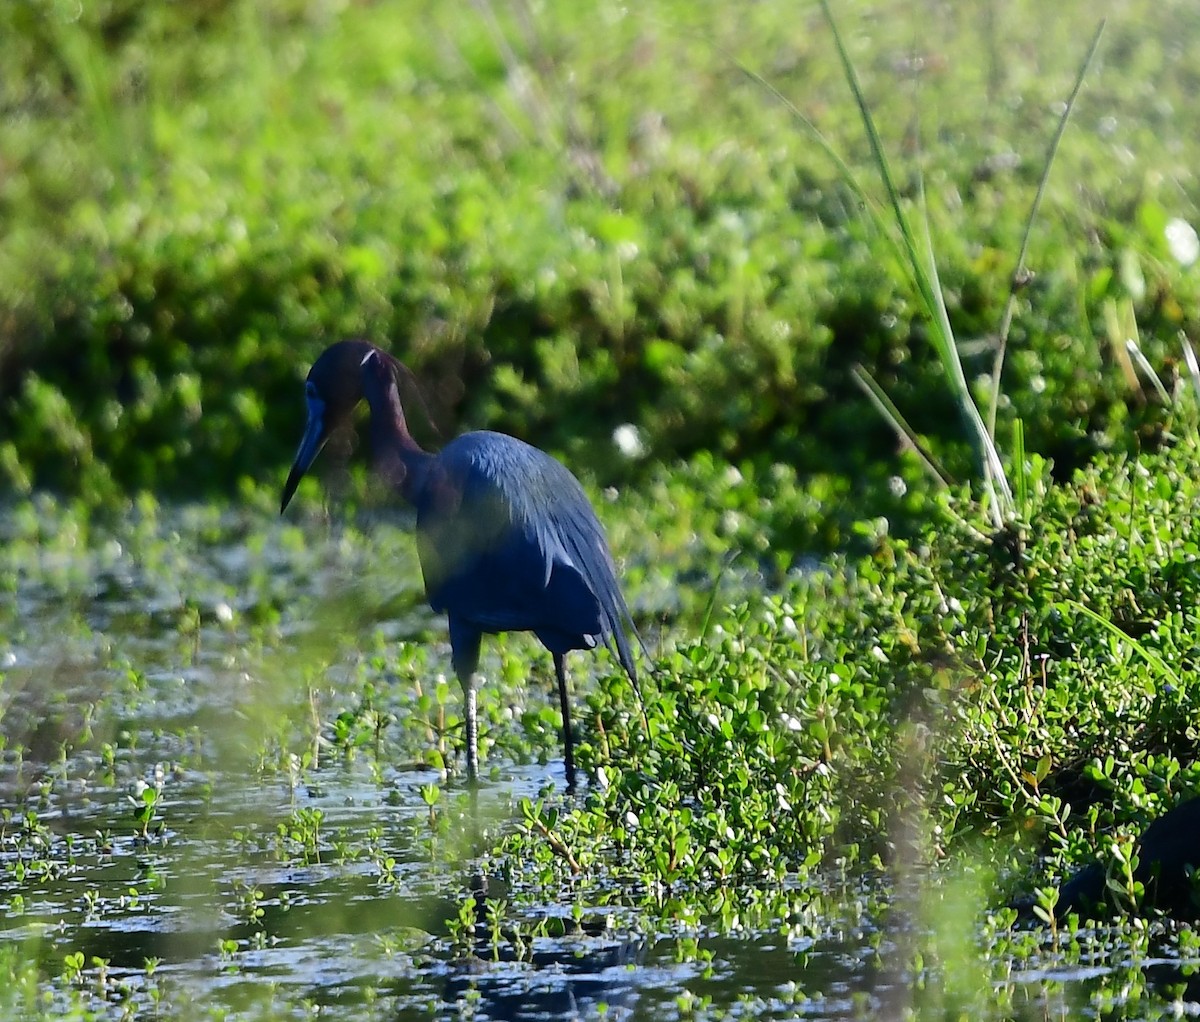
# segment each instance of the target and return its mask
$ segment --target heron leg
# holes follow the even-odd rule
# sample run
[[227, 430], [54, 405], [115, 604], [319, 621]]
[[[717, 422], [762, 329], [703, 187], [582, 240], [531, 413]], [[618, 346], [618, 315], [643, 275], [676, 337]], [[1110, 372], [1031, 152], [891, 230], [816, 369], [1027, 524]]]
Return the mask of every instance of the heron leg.
[[451, 617], [450, 622], [450, 634], [453, 666], [464, 691], [464, 712], [467, 752], [467, 772], [469, 784], [474, 785], [478, 783], [477, 702], [475, 683], [480, 653], [481, 635], [477, 630]]
[[559, 653], [553, 653], [553, 659], [558, 685], [563, 726], [564, 761], [567, 785], [568, 791], [575, 791], [575, 772], [570, 708], [565, 667], [565, 654]]

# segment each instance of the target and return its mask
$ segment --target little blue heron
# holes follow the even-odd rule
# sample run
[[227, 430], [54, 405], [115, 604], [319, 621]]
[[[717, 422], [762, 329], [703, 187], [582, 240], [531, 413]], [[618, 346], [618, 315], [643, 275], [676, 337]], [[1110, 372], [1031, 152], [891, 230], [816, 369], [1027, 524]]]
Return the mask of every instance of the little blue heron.
[[617, 580], [613, 560], [602, 528], [579, 482], [558, 460], [517, 438], [486, 430], [459, 435], [436, 455], [423, 450], [408, 431], [397, 380], [407, 369], [391, 355], [365, 340], [348, 340], [333, 344], [314, 362], [306, 381], [307, 425], [282, 494], [281, 514], [330, 434], [349, 419], [360, 400], [368, 402], [371, 455], [374, 470], [416, 508], [418, 550], [429, 604], [437, 612], [447, 612], [453, 667], [464, 690], [468, 780], [476, 784], [478, 765], [475, 679], [483, 634], [531, 630], [552, 654], [560, 698], [567, 784], [574, 787], [574, 755], [565, 665], [567, 651], [608, 645], [639, 692], [629, 637], [637, 635]]

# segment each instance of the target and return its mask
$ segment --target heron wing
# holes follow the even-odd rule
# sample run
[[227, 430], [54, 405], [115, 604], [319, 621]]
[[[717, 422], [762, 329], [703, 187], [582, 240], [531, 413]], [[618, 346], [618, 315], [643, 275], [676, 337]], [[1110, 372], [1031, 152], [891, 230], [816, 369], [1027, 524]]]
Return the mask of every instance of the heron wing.
[[543, 452], [503, 433], [477, 432], [460, 436], [440, 453], [417, 507], [420, 551], [429, 599], [434, 609], [466, 618], [485, 631], [532, 630], [554, 651], [593, 646], [598, 640], [614, 644], [623, 665], [632, 672], [632, 660], [624, 628], [629, 619], [604, 533], [580, 484], [564, 466]]

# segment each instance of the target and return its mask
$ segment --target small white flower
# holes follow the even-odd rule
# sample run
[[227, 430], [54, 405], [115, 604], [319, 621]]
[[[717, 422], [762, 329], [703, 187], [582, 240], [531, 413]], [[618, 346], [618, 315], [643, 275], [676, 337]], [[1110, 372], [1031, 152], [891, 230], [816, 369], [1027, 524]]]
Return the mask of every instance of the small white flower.
[[1186, 221], [1180, 218], [1174, 218], [1167, 223], [1164, 231], [1169, 250], [1174, 258], [1184, 267], [1192, 265], [1200, 256], [1200, 240], [1194, 227]]
[[622, 455], [631, 459], [639, 458], [646, 452], [637, 427], [630, 423], [625, 423], [616, 427], [613, 432], [612, 437], [614, 443]]

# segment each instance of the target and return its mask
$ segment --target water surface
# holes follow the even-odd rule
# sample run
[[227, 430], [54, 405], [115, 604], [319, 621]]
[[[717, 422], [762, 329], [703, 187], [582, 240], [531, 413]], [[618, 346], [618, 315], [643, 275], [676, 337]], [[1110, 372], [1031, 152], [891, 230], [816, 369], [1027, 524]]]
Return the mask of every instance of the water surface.
[[[18, 514], [7, 519], [3, 571], [8, 591], [0, 615], [0, 943], [40, 962], [46, 994], [64, 1005], [84, 1001], [102, 1015], [154, 1015], [166, 1003], [171, 1017], [469, 1018], [492, 1019], [753, 1017], [775, 1019], [941, 1015], [965, 1004], [990, 1004], [989, 1017], [1141, 1017], [1129, 985], [1183, 983], [1176, 942], [1150, 960], [1127, 951], [1118, 936], [1092, 932], [1087, 962], [1040, 932], [1017, 934], [1007, 960], [979, 905], [970, 905], [980, 955], [997, 957], [954, 988], [941, 963], [915, 958], [939, 923], [877, 871], [799, 879], [789, 898], [821, 906], [817, 920], [747, 918], [736, 927], [648, 915], [633, 888], [589, 904], [570, 886], [534, 901], [519, 883], [523, 865], [491, 854], [500, 836], [518, 825], [520, 800], [544, 797], [568, 807], [555, 730], [528, 723], [553, 702], [549, 659], [524, 638], [487, 644], [483, 705], [487, 776], [476, 803], [461, 785], [457, 687], [452, 681], [443, 626], [423, 605], [415, 556], [402, 522], [331, 528], [314, 519], [290, 525], [199, 507], [152, 512], [74, 534]], [[606, 667], [602, 659], [575, 657], [577, 695]]]

